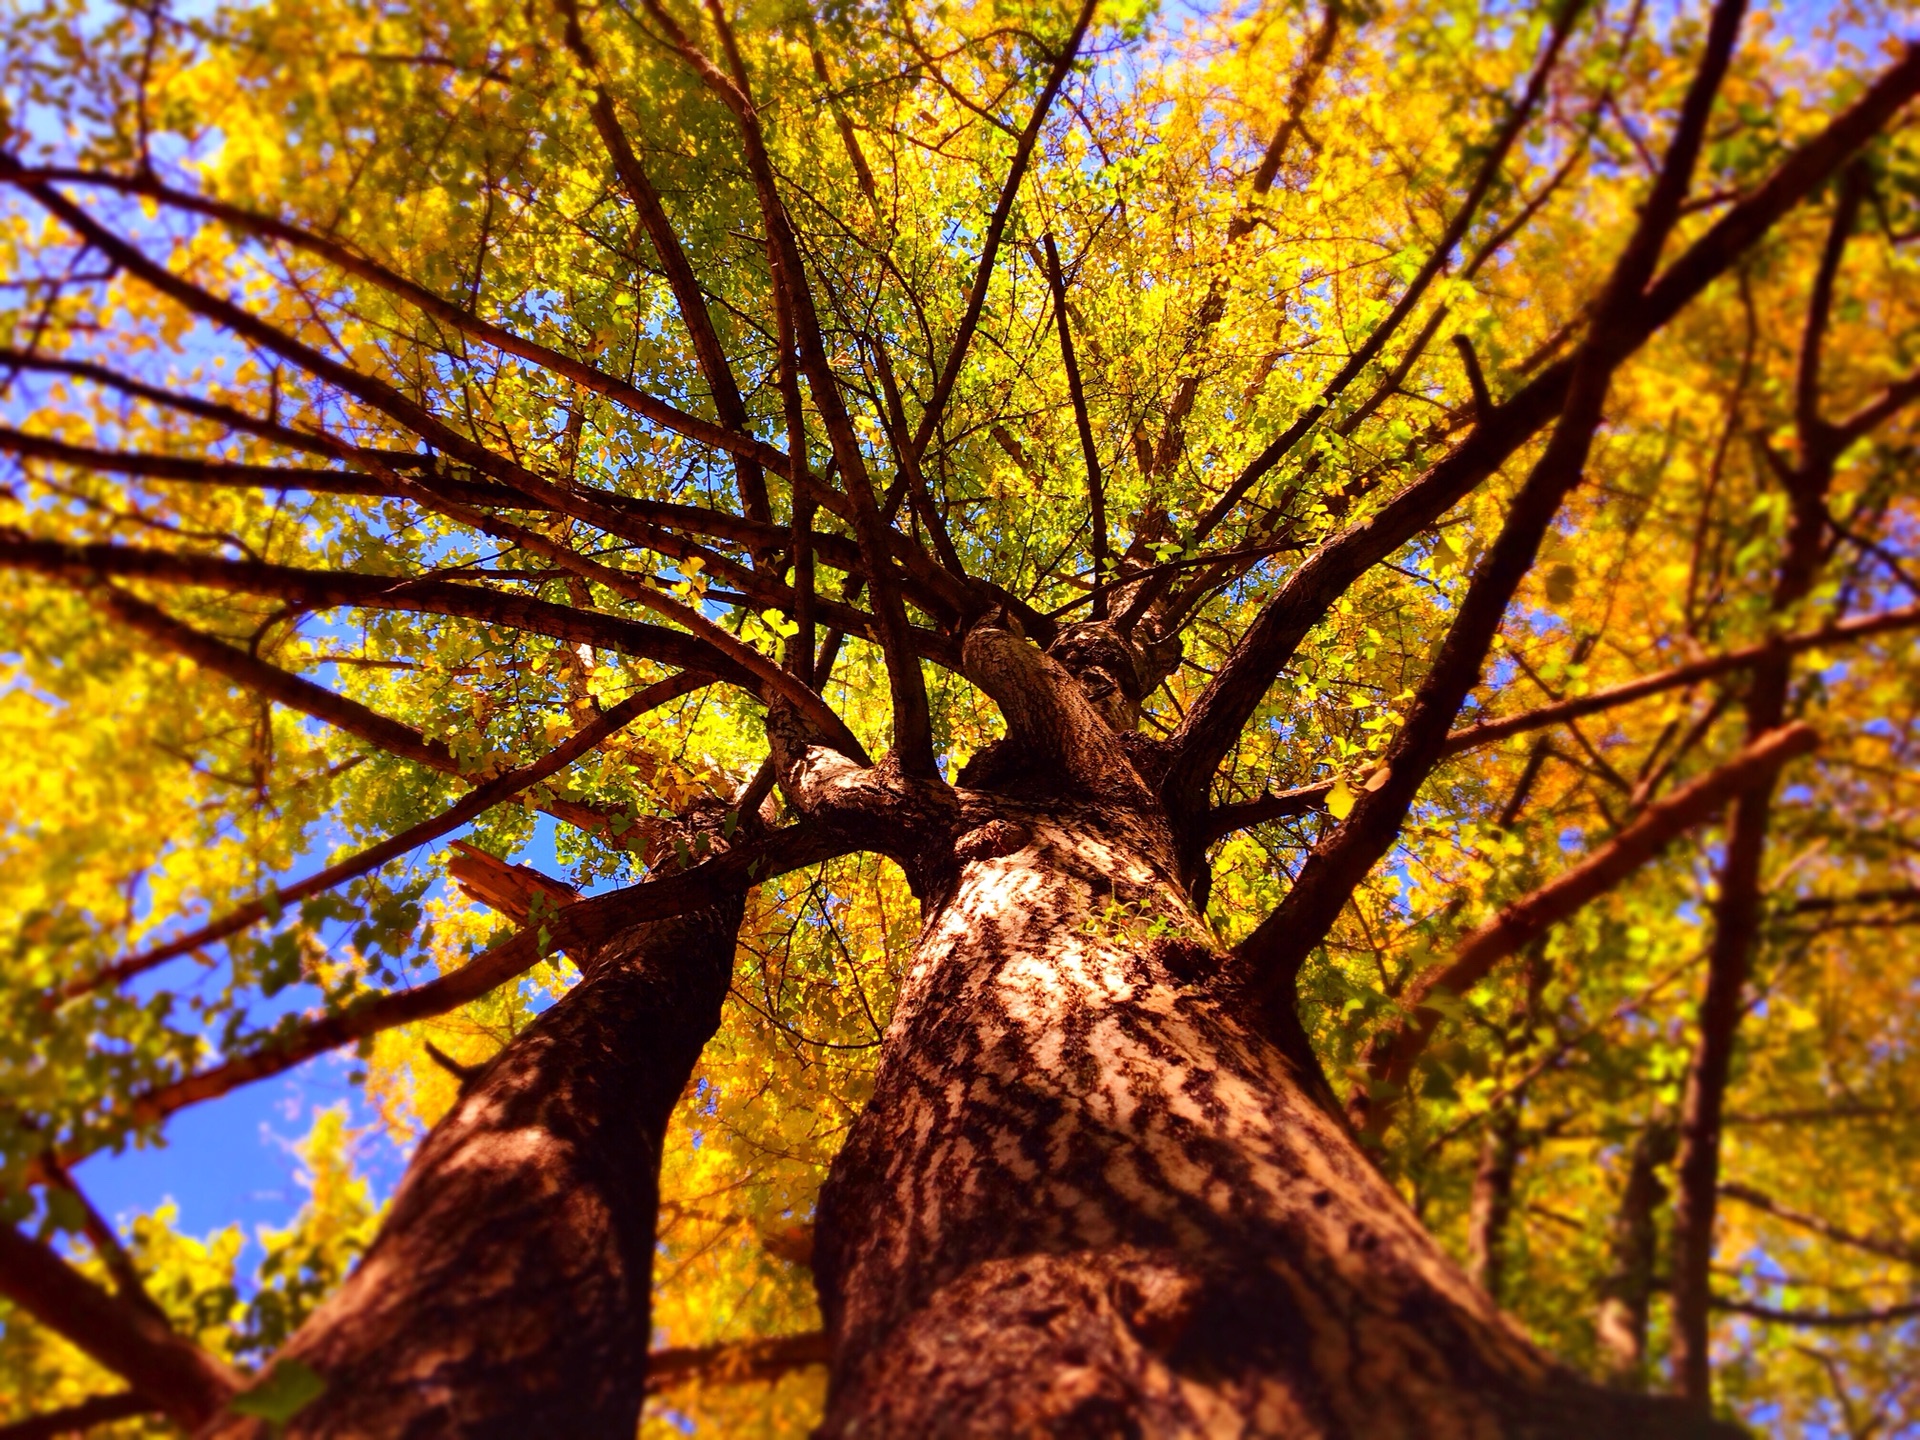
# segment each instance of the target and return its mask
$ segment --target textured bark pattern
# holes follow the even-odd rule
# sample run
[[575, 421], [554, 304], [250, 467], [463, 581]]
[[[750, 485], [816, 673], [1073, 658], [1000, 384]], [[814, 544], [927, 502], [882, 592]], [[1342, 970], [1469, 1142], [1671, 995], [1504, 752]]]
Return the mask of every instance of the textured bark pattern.
[[[316, 1369], [328, 1388], [285, 1429], [291, 1440], [565, 1436], [572, 1440], [632, 1440], [644, 1389], [660, 1144], [671, 1111], [721, 1013], [742, 908], [734, 903], [617, 934], [590, 959], [584, 980], [501, 1052], [422, 1146], [371, 1249], [354, 1273], [282, 1352]], [[204, 1433], [226, 1440], [267, 1433], [256, 1422], [228, 1419]]]
[[825, 1435], [1248, 1435], [1410, 1437], [1703, 1433], [1668, 1403], [1627, 1399], [1583, 1384], [1537, 1352], [1443, 1253], [1275, 1048], [1236, 1018], [1244, 1007], [1212, 988], [1221, 958], [1174, 883], [1170, 845], [1102, 810], [1006, 803], [999, 819], [960, 838], [958, 877], [933, 908], [890, 1030], [873, 1102], [856, 1126], [823, 1194], [815, 1264], [835, 1356]]

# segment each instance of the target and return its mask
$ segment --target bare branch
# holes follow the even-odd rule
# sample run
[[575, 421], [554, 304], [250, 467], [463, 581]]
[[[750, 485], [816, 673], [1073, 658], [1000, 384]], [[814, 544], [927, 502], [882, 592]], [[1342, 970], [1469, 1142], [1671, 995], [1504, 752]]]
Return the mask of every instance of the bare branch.
[[1893, 1305], [1877, 1309], [1847, 1312], [1827, 1312], [1800, 1310], [1783, 1310], [1724, 1297], [1713, 1297], [1709, 1304], [1713, 1310], [1744, 1315], [1769, 1322], [1811, 1328], [1849, 1328], [1901, 1322], [1920, 1316], [1920, 1302]]
[[1873, 1235], [1862, 1235], [1819, 1217], [1796, 1210], [1751, 1187], [1735, 1183], [1721, 1183], [1718, 1188], [1720, 1195], [1762, 1211], [1795, 1226], [1846, 1246], [1914, 1266], [1920, 1266], [1920, 1244]]

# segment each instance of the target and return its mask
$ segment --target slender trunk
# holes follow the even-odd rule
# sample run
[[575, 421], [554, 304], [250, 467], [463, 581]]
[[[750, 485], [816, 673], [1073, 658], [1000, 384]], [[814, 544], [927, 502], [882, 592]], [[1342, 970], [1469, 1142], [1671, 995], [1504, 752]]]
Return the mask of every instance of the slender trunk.
[[[1710, 1275], [1718, 1187], [1722, 1114], [1759, 918], [1762, 870], [1776, 774], [1769, 774], [1735, 802], [1714, 910], [1714, 929], [1696, 1039], [1681, 1104], [1674, 1213], [1672, 1354], [1676, 1390], [1702, 1412], [1711, 1405], [1710, 1330]], [[1784, 715], [1789, 662], [1784, 657], [1765, 662], [1757, 669], [1748, 703], [1749, 738], [1778, 726]]]
[[1503, 1294], [1505, 1249], [1519, 1149], [1519, 1110], [1512, 1105], [1501, 1110], [1487, 1123], [1470, 1199], [1467, 1270], [1472, 1279], [1498, 1302]]
[[1656, 1119], [1640, 1132], [1630, 1153], [1627, 1175], [1609, 1240], [1609, 1267], [1596, 1320], [1597, 1337], [1609, 1383], [1623, 1388], [1644, 1389], [1647, 1383], [1647, 1333], [1658, 1251], [1657, 1210], [1668, 1194], [1657, 1172], [1673, 1159], [1677, 1132], [1669, 1119]]
[[[1714, 934], [1696, 1044], [1681, 1108], [1673, 1252], [1673, 1363], [1677, 1390], [1703, 1414], [1711, 1407], [1710, 1280], [1724, 1098], [1759, 923], [1762, 873], [1775, 779], [1771, 774], [1748, 789], [1735, 804], [1714, 914]], [[1843, 177], [1807, 307], [1796, 371], [1793, 408], [1800, 463], [1780, 472], [1789, 503], [1789, 524], [1770, 602], [1775, 616], [1782, 616], [1813, 592], [1821, 568], [1830, 520], [1827, 497], [1848, 437], [1822, 417], [1822, 352], [1844, 253], [1868, 192], [1868, 175], [1862, 163], [1854, 163]], [[1746, 705], [1749, 741], [1783, 723], [1787, 709], [1792, 660], [1782, 650], [1756, 666]]]
[[[1513, 1188], [1521, 1153], [1521, 1122], [1526, 1100], [1525, 1085], [1513, 1091], [1487, 1123], [1470, 1201], [1467, 1268], [1470, 1275], [1497, 1303], [1503, 1301], [1506, 1239], [1511, 1224]], [[1540, 1015], [1543, 992], [1550, 975], [1543, 937], [1528, 946], [1525, 990], [1513, 1009], [1501, 1045], [1509, 1063], [1532, 1042], [1532, 1030]], [[1504, 823], [1511, 824], [1530, 782], [1523, 776], [1514, 801], [1509, 802]], [[1528, 769], [1537, 773], [1534, 757], [1529, 758]], [[1544, 754], [1544, 747], [1536, 746], [1535, 757]]]
[[1537, 1351], [1445, 1254], [1279, 1051], [1242, 1017], [1247, 1002], [1214, 983], [1221, 956], [1172, 876], [1171, 849], [1105, 809], [1003, 803], [999, 818], [960, 839], [954, 879], [936, 895], [889, 1032], [872, 1102], [853, 1130], [822, 1195], [815, 1262], [834, 1359], [824, 1436], [1063, 1435], [1596, 1436], [1709, 1434], [1672, 1402], [1622, 1396], [1584, 1383]]
[[[588, 957], [583, 979], [474, 1077], [457, 1106], [421, 1145], [373, 1246], [341, 1290], [318, 1310], [280, 1353], [317, 1371], [327, 1387], [283, 1432], [294, 1440], [434, 1436], [632, 1440], [645, 1386], [660, 1148], [669, 1116], [721, 1014], [742, 907], [738, 898], [729, 905], [634, 927]], [[263, 1423], [228, 1418], [202, 1433], [228, 1440], [268, 1434]]]

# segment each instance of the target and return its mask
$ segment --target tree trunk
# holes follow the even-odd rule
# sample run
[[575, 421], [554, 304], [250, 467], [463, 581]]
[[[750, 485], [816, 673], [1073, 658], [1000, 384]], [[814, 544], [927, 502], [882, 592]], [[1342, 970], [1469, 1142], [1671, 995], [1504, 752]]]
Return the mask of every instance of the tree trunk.
[[[589, 956], [583, 979], [473, 1078], [459, 1103], [422, 1145], [369, 1252], [339, 1292], [322, 1306], [278, 1356], [312, 1367], [327, 1387], [284, 1431], [292, 1438], [477, 1437], [632, 1440], [645, 1385], [660, 1148], [669, 1116], [721, 1015], [742, 907], [737, 897], [728, 905], [633, 927]], [[261, 1422], [228, 1417], [201, 1433], [228, 1440], [269, 1434]]]
[[874, 1094], [822, 1192], [815, 1264], [834, 1358], [824, 1436], [1059, 1435], [1590, 1436], [1713, 1434], [1669, 1401], [1624, 1396], [1586, 1384], [1538, 1352], [1445, 1254], [1279, 1051], [1242, 1018], [1246, 1006], [1218, 981], [1223, 961], [1150, 827], [1102, 807], [1008, 803], [961, 837], [948, 883], [937, 891], [889, 1032]]
[[1656, 1211], [1668, 1194], [1657, 1173], [1673, 1159], [1677, 1136], [1672, 1122], [1656, 1116], [1639, 1135], [1629, 1155], [1627, 1175], [1609, 1240], [1610, 1270], [1605, 1281], [1596, 1322], [1597, 1337], [1611, 1384], [1640, 1390], [1647, 1385], [1647, 1344], [1649, 1319], [1658, 1254], [1659, 1229]]
[[1505, 1251], [1519, 1151], [1520, 1114], [1516, 1105], [1505, 1106], [1487, 1122], [1470, 1198], [1467, 1267], [1471, 1279], [1497, 1301], [1501, 1298], [1505, 1275]]

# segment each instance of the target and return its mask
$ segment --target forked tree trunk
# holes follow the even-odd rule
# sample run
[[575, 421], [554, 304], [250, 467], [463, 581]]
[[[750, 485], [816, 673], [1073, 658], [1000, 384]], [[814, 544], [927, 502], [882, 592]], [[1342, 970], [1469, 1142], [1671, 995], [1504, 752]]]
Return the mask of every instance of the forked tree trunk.
[[[317, 1371], [327, 1388], [285, 1427], [292, 1440], [383, 1440], [387, 1437], [632, 1440], [645, 1388], [661, 1137], [702, 1047], [717, 1027], [729, 980], [742, 904], [731, 904], [637, 927], [614, 937], [587, 960], [583, 979], [470, 1081], [461, 1100], [422, 1145], [371, 1248], [351, 1277], [277, 1356]], [[201, 1433], [227, 1440], [269, 1434], [260, 1422], [227, 1418]]]
[[1221, 963], [1149, 826], [1117, 823], [1111, 808], [1008, 804], [962, 836], [946, 893], [936, 897], [888, 1033], [874, 1097], [834, 1167], [821, 1201], [815, 1265], [834, 1354], [825, 1436], [953, 1435], [1414, 1437], [1687, 1435], [1711, 1432], [1669, 1402], [1622, 1395], [1584, 1383], [1536, 1350], [1444, 1252], [1273, 1045], [1244, 1024], [1230, 995], [1206, 984]]

